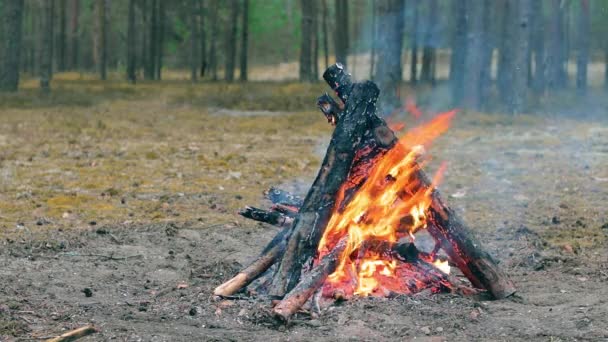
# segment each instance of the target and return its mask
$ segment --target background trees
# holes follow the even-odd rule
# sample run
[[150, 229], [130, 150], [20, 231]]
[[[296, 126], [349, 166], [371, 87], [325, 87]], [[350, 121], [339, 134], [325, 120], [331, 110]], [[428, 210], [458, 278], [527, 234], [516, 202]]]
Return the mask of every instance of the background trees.
[[[329, 0], [181, 0], [177, 1], [149, 0], [112, 1], [104, 0], [0, 0], [1, 31], [0, 90], [16, 90], [20, 71], [27, 77], [39, 77], [45, 89], [53, 71], [95, 72], [101, 80], [122, 75], [132, 82], [139, 78], [151, 81], [160, 80], [164, 68], [188, 70], [188, 78], [197, 81], [234, 80], [237, 74], [240, 81], [250, 80], [251, 66], [271, 66], [299, 61], [299, 65], [292, 68], [301, 81], [313, 82], [320, 78], [319, 66], [324, 67], [335, 61], [352, 64], [349, 68], [356, 78], [371, 77], [381, 83], [387, 107], [398, 106], [403, 99], [401, 84], [408, 79], [411, 85], [448, 87], [452, 104], [478, 110], [495, 107], [514, 112], [525, 111], [529, 93], [540, 97], [574, 89], [580, 97], [588, 93], [590, 63], [608, 63], [608, 8], [602, 0]], [[608, 67], [604, 77], [608, 86]]]

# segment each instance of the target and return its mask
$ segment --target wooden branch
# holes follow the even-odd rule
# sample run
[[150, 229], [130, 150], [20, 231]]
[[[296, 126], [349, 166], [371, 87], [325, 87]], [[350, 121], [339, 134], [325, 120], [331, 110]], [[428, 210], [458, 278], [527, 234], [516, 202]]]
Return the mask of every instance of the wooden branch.
[[83, 327], [67, 332], [57, 337], [46, 340], [46, 342], [63, 342], [74, 341], [78, 339], [90, 335], [99, 331], [92, 325], [88, 325]]
[[294, 219], [278, 211], [270, 211], [249, 206], [238, 212], [240, 215], [247, 218], [277, 226], [278, 227], [290, 227]]
[[280, 319], [286, 321], [302, 307], [310, 297], [314, 294], [316, 290], [322, 286], [328, 276], [335, 271], [340, 257], [344, 251], [348, 240], [348, 236], [344, 236], [338, 243], [329, 254], [325, 255], [319, 263], [311, 269], [311, 271], [302, 276], [301, 280], [294, 289], [289, 292], [282, 301], [281, 301], [273, 308], [273, 314]]
[[225, 297], [233, 295], [246, 286], [262, 274], [269, 268], [279, 259], [281, 258], [285, 250], [289, 229], [287, 228], [278, 233], [263, 251], [257, 259], [235, 276], [226, 282], [219, 286], [214, 291], [214, 296], [221, 297]]
[[[318, 244], [332, 212], [340, 187], [346, 180], [358, 146], [367, 128], [368, 117], [373, 116], [376, 110], [376, 102], [379, 92], [377, 86], [372, 82], [352, 84], [349, 77], [340, 66], [334, 65], [325, 72], [324, 77], [334, 88], [339, 96], [346, 104], [344, 113], [338, 121], [321, 167], [315, 180], [305, 198], [299, 213], [292, 227], [292, 232], [285, 253], [273, 278], [273, 282], [270, 291], [271, 295], [281, 298], [292, 289], [299, 282], [302, 271], [311, 268]], [[342, 83], [338, 84], [334, 81], [339, 79]]]

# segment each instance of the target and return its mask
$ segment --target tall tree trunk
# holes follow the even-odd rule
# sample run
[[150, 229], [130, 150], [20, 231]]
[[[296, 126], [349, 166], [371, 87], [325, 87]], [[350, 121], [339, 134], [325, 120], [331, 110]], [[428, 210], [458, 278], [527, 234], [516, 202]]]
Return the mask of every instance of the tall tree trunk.
[[531, 16], [534, 18], [531, 23], [532, 36], [530, 44], [531, 44], [531, 49], [534, 54], [534, 68], [532, 86], [535, 92], [542, 93], [545, 88], [545, 81], [546, 67], [544, 39], [545, 36], [544, 31], [544, 22], [543, 1], [532, 1]]
[[481, 88], [481, 66], [483, 62], [483, 30], [484, 32], [483, 22], [484, 0], [467, 0], [466, 9], [466, 15], [468, 19], [467, 46], [467, 50], [463, 82], [464, 86], [463, 103], [468, 109], [479, 110], [481, 103], [481, 98], [480, 94]]
[[67, 0], [60, 0], [59, 9], [59, 32], [57, 45], [58, 54], [57, 59], [57, 63], [58, 71], [66, 71], [66, 45], [67, 41], [66, 37], [67, 15]]
[[234, 76], [236, 63], [236, 59], [237, 33], [237, 29], [239, 6], [238, 0], [231, 0], [231, 8], [229, 24], [229, 29], [227, 33], [226, 42], [226, 53], [227, 53], [225, 65], [225, 80], [231, 83], [234, 79]]
[[127, 43], [127, 79], [132, 83], [136, 83], [136, 41], [135, 34], [136, 36], [135, 27], [135, 0], [129, 0], [128, 16]]
[[1, 41], [0, 60], [0, 91], [5, 92], [10, 92], [17, 91], [19, 82], [19, 67], [22, 38], [22, 25], [24, 2], [23, 0], [4, 0], [1, 14], [2, 21], [0, 25], [4, 25], [3, 35], [3, 41]]
[[480, 83], [479, 90], [481, 107], [487, 105], [490, 99], [492, 83], [492, 63], [495, 37], [492, 33], [494, 27], [493, 22], [495, 11], [494, 0], [484, 0], [483, 3], [482, 35], [481, 39], [482, 43], [481, 49], [482, 49], [480, 72]]
[[200, 22], [199, 20], [200, 27], [199, 31], [200, 39], [200, 50], [201, 54], [200, 71], [200, 77], [204, 78], [207, 70], [207, 49], [206, 30], [205, 25], [206, 17], [207, 11], [206, 13], [207, 8], [205, 7], [204, 0], [199, 0], [200, 14]]
[[435, 79], [434, 72], [436, 48], [435, 50], [434, 34], [435, 26], [437, 23], [437, 11], [438, 5], [437, 0], [428, 0], [428, 10], [426, 23], [425, 27], [426, 27], [422, 60], [421, 77], [420, 75], [421, 82], [429, 83], [433, 85], [435, 84]]
[[318, 63], [319, 55], [319, 31], [318, 8], [318, 0], [312, 0], [313, 6], [313, 38], [312, 69], [312, 77], [311, 81], [317, 81], [319, 73]]
[[50, 92], [50, 83], [52, 76], [52, 55], [53, 33], [52, 27], [53, 7], [52, 3], [54, 0], [42, 1], [42, 18], [41, 22], [43, 29], [40, 36], [41, 39], [40, 44], [40, 87], [45, 92]]
[[549, 36], [547, 40], [549, 45], [548, 47], [547, 62], [547, 78], [546, 76], [547, 86], [551, 89], [557, 89], [562, 87], [563, 75], [565, 73], [563, 70], [564, 66], [563, 57], [563, 11], [561, 7], [561, 0], [550, 0], [550, 19], [548, 34]]
[[322, 24], [323, 44], [325, 68], [326, 69], [327, 69], [329, 65], [329, 54], [328, 31], [328, 15], [327, 0], [321, 0], [322, 2]]
[[457, 106], [461, 104], [463, 96], [464, 80], [464, 72], [467, 50], [467, 18], [466, 14], [467, 0], [462, 0], [460, 1], [452, 1], [452, 8], [451, 13], [455, 16], [454, 21], [454, 35], [452, 39], [450, 66], [450, 78], [452, 99], [453, 103]]
[[345, 68], [347, 65], [347, 61], [349, 45], [349, 31], [348, 8], [348, 0], [335, 0], [335, 6], [336, 4], [335, 13], [335, 21], [336, 25], [335, 30], [335, 54], [337, 63], [341, 63]]
[[189, 58], [190, 72], [190, 77], [192, 82], [196, 82], [198, 79], [197, 65], [199, 60], [198, 53], [198, 45], [199, 41], [198, 32], [199, 24], [197, 20], [196, 0], [189, 0], [189, 17], [190, 39], [190, 54]]
[[498, 84], [499, 96], [509, 108], [512, 98], [511, 94], [514, 75], [512, 73], [514, 61], [513, 59], [516, 47], [516, 41], [517, 5], [517, 0], [503, 0], [501, 7], [502, 16], [498, 66]]
[[576, 83], [578, 93], [582, 95], [586, 93], [587, 89], [587, 69], [589, 58], [590, 30], [589, 0], [579, 0], [578, 30], [577, 34], [578, 38], [577, 68]]
[[[371, 40], [370, 63], [370, 68], [369, 79], [373, 79], [375, 72], [375, 64], [377, 44], [376, 40], [377, 38], [377, 6], [372, 2], [371, 27]], [[327, 70], [327, 65], [326, 68]]]
[[151, 16], [148, 21], [148, 26], [147, 30], [149, 31], [147, 42], [146, 64], [144, 70], [144, 78], [147, 80], [154, 80], [155, 78], [156, 45], [157, 41], [157, 20], [158, 22], [157, 4], [158, 0], [151, 0], [144, 4], [144, 10], [148, 10], [148, 7], [151, 12]]
[[98, 69], [100, 76], [100, 80], [106, 80], [107, 76], [107, 70], [106, 72], [107, 62], [107, 30], [106, 5], [106, 0], [97, 0], [97, 18], [99, 27], [98, 36], [99, 51], [98, 58]]
[[312, 72], [311, 68], [312, 64], [312, 41], [313, 27], [312, 29], [313, 21], [313, 8], [311, 0], [300, 0], [302, 12], [301, 23], [301, 42], [299, 66], [299, 76], [301, 81], [311, 81], [312, 76]]
[[418, 21], [419, 13], [419, 4], [418, 0], [412, 0], [413, 17], [411, 29], [411, 53], [410, 76], [410, 81], [413, 85], [417, 85], [418, 52], [418, 39], [419, 25]]
[[512, 113], [521, 113], [524, 109], [527, 92], [527, 79], [526, 56], [529, 45], [529, 19], [531, 7], [531, 2], [536, 0], [517, 0], [514, 19], [516, 20], [515, 24], [515, 41], [512, 60], [513, 59], [511, 74], [513, 75], [513, 81], [511, 85], [512, 89], [510, 92], [511, 96], [509, 103], [509, 111]]
[[403, 14], [404, 4], [404, 0], [377, 0], [374, 4], [377, 8], [378, 17], [383, 19], [378, 22], [378, 35], [377, 39], [379, 48], [378, 51], [378, 56], [375, 79], [382, 90], [382, 96], [380, 97], [381, 109], [385, 114], [389, 113], [400, 105], [399, 96], [399, 89], [402, 79], [403, 70], [401, 58], [404, 29], [404, 18]]
[[161, 80], [162, 74], [162, 69], [164, 53], [164, 41], [166, 18], [165, 7], [166, 1], [159, 0], [158, 7], [158, 15], [157, 38], [156, 50], [155, 71], [155, 80]]
[[242, 31], [241, 36], [240, 59], [240, 81], [247, 81], [248, 67], [248, 46], [249, 24], [249, 0], [243, 0], [243, 4], [242, 23], [241, 27]]
[[80, 0], [72, 0], [71, 5], [70, 35], [71, 45], [70, 68], [73, 69], [79, 69], [79, 30]]
[[209, 66], [211, 70], [213, 82], [218, 80], [217, 50], [217, 42], [219, 38], [218, 25], [219, 0], [213, 0], [213, 8], [211, 16], [212, 20], [211, 25], [210, 41], [209, 60]]

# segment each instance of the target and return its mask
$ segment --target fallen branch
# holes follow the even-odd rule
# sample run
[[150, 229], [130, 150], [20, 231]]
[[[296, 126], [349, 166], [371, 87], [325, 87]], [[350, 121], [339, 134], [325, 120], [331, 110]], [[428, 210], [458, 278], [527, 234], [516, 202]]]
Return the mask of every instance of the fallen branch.
[[293, 218], [290, 217], [278, 211], [271, 211], [248, 206], [238, 212], [242, 216], [257, 221], [266, 223], [280, 227], [289, 227], [293, 222]]
[[67, 332], [59, 336], [46, 340], [46, 342], [63, 342], [74, 341], [78, 339], [90, 335], [99, 331], [92, 325], [88, 325], [83, 327]]

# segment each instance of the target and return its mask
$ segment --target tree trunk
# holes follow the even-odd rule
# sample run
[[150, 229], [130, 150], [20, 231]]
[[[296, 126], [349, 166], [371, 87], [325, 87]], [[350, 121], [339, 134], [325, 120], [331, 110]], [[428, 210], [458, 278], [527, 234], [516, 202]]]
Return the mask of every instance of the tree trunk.
[[206, 14], [206, 9], [204, 4], [204, 0], [199, 0], [200, 14], [200, 30], [199, 28], [200, 42], [201, 43], [200, 50], [201, 54], [200, 75], [201, 78], [205, 77], [207, 69], [207, 51], [206, 30], [205, 26]]
[[326, 69], [327, 69], [329, 65], [329, 55], [328, 32], [328, 15], [327, 0], [321, 0], [322, 2], [322, 24], [323, 44], [325, 68]]
[[576, 84], [579, 95], [584, 95], [587, 90], [587, 67], [589, 59], [590, 29], [589, 0], [580, 0], [579, 5], [578, 31], [577, 33], [578, 37], [577, 41], [578, 43], [577, 66]]
[[545, 36], [544, 31], [544, 22], [543, 1], [532, 1], [532, 12], [531, 16], [533, 17], [531, 31], [532, 29], [531, 49], [534, 54], [534, 66], [532, 87], [536, 93], [542, 93], [545, 88], [545, 81], [546, 67], [544, 39]]
[[247, 81], [248, 67], [248, 46], [249, 24], [249, 0], [243, 0], [242, 26], [241, 27], [242, 30], [241, 35], [240, 58], [240, 81]]
[[336, 62], [341, 64], [345, 67], [347, 66], [347, 62], [349, 43], [349, 35], [348, 0], [336, 0], [335, 3], [336, 6], [335, 11], [335, 21], [336, 25], [335, 30], [335, 50]]
[[467, 25], [466, 8], [468, 4], [466, 0], [460, 1], [452, 1], [452, 12], [455, 17], [454, 30], [454, 35], [452, 41], [450, 68], [450, 77], [452, 100], [454, 105], [458, 106], [461, 104], [463, 96], [464, 80], [464, 73], [467, 50]]
[[66, 37], [67, 15], [67, 0], [60, 0], [59, 17], [59, 32], [57, 44], [58, 55], [57, 58], [57, 65], [58, 71], [66, 71], [66, 47], [67, 41]]
[[551, 89], [560, 89], [563, 85], [564, 64], [563, 57], [563, 11], [561, 7], [561, 0], [551, 0], [549, 31], [548, 32], [549, 36], [547, 40], [549, 45], [548, 47], [547, 64], [547, 87]]
[[4, 25], [3, 35], [3, 41], [0, 41], [2, 48], [0, 52], [0, 92], [12, 92], [17, 91], [19, 82], [19, 67], [22, 39], [22, 24], [24, 4], [24, 0], [5, 0], [3, 4], [1, 15], [2, 21], [0, 25]]
[[480, 85], [479, 89], [480, 97], [480, 106], [482, 107], [488, 104], [490, 100], [492, 83], [492, 62], [495, 37], [492, 33], [493, 29], [493, 19], [495, 12], [494, 1], [490, 0], [483, 0], [482, 39], [482, 49], [480, 77]]
[[190, 55], [189, 59], [190, 69], [190, 78], [192, 82], [197, 82], [198, 78], [197, 65], [199, 60], [198, 53], [198, 45], [199, 41], [198, 32], [199, 24], [197, 20], [197, 12], [195, 11], [196, 5], [196, 0], [189, 0], [189, 5], [188, 12], [189, 10], [190, 46]]
[[317, 13], [318, 13], [318, 0], [313, 0], [313, 40], [312, 47], [313, 51], [312, 56], [312, 77], [311, 81], [314, 82], [318, 80], [319, 70], [318, 66], [319, 52], [319, 22]]
[[164, 53], [164, 39], [166, 19], [165, 7], [166, 1], [159, 0], [158, 7], [158, 14], [157, 37], [156, 49], [155, 72], [155, 80], [161, 80], [162, 74], [162, 68]]
[[100, 80], [106, 80], [107, 76], [107, 70], [106, 72], [107, 62], [107, 30], [106, 5], [106, 0], [97, 0], [97, 9], [98, 31], [98, 59], [98, 69], [100, 76]]
[[50, 92], [50, 83], [52, 76], [52, 51], [53, 37], [52, 22], [53, 12], [52, 10], [53, 6], [52, 2], [55, 0], [42, 1], [42, 18], [41, 22], [43, 29], [40, 36], [41, 39], [40, 44], [40, 86], [43, 92]]
[[400, 107], [399, 94], [398, 94], [403, 72], [401, 57], [404, 26], [404, 19], [403, 14], [404, 4], [404, 0], [377, 0], [374, 5], [377, 6], [377, 16], [383, 19], [378, 22], [378, 36], [376, 40], [380, 48], [377, 52], [376, 74], [374, 78], [383, 92], [381, 99], [380, 106], [383, 113], [390, 113], [395, 108]]
[[213, 82], [218, 80], [217, 50], [217, 42], [219, 38], [218, 29], [218, 24], [219, 0], [213, 0], [213, 11], [211, 16], [212, 20], [211, 25], [210, 48], [209, 53], [209, 66], [211, 70]]
[[147, 71], [149, 55], [149, 34], [150, 32], [149, 27], [148, 4], [148, 0], [137, 0], [140, 7], [142, 17], [141, 44], [140, 63], [139, 67], [143, 72], [144, 79], [148, 80], [149, 78], [148, 71]]
[[145, 63], [144, 74], [144, 78], [147, 80], [154, 80], [155, 78], [156, 45], [157, 41], [157, 20], [158, 22], [157, 4], [158, 0], [152, 0], [144, 3], [144, 11], [151, 10], [151, 16], [148, 21], [148, 33], [146, 59]]
[[300, 0], [302, 12], [301, 25], [301, 40], [299, 74], [300, 80], [307, 82], [312, 80], [312, 44], [313, 6], [311, 0]]
[[514, 27], [515, 17], [514, 7], [515, 1], [503, 0], [500, 8], [502, 13], [501, 24], [501, 32], [499, 52], [498, 69], [497, 81], [498, 85], [499, 96], [505, 104], [509, 103], [512, 96], [511, 96], [510, 92], [512, 89], [511, 85], [513, 81], [513, 76], [511, 73], [513, 61], [512, 56], [514, 52], [514, 37], [515, 31]]
[[136, 56], [135, 19], [135, 0], [129, 0], [128, 17], [127, 47], [127, 79], [132, 83], [136, 83]]
[[227, 32], [226, 43], [226, 51], [225, 72], [224, 79], [229, 82], [233, 82], [234, 78], [236, 62], [237, 30], [239, 6], [238, 0], [232, 0], [231, 5], [230, 12], [229, 29]]
[[434, 75], [436, 52], [434, 38], [435, 25], [437, 24], [437, 11], [438, 5], [437, 0], [428, 0], [428, 10], [426, 24], [426, 30], [424, 40], [423, 56], [422, 57], [421, 82], [435, 84], [435, 73]]
[[481, 98], [480, 94], [481, 88], [481, 66], [483, 62], [483, 33], [484, 29], [483, 24], [484, 0], [467, 0], [466, 9], [466, 15], [468, 19], [467, 50], [463, 82], [464, 86], [463, 103], [468, 109], [479, 110], [481, 103]]
[[410, 38], [412, 46], [411, 47], [411, 53], [410, 76], [410, 82], [414, 85], [416, 85], [418, 80], [417, 76], [418, 62], [418, 39], [419, 25], [418, 21], [419, 11], [419, 2], [416, 0], [412, 0], [413, 17], [411, 29], [411, 36]]
[[80, 5], [79, 7], [80, 0], [72, 0], [71, 7], [70, 33], [71, 46], [70, 65], [70, 69], [79, 69], [79, 25]]
[[516, 20], [515, 31], [515, 41], [512, 60], [513, 60], [511, 73], [513, 76], [513, 81], [511, 85], [512, 89], [510, 93], [512, 97], [509, 102], [508, 108], [511, 113], [521, 113], [524, 109], [527, 92], [527, 79], [526, 56], [529, 45], [529, 19], [531, 6], [531, 2], [536, 0], [518, 0], [514, 7], [516, 7], [514, 19]]
[[375, 64], [377, 44], [376, 40], [377, 38], [377, 6], [372, 2], [371, 27], [371, 40], [370, 63], [370, 69], [369, 78], [373, 80], [375, 73]]

